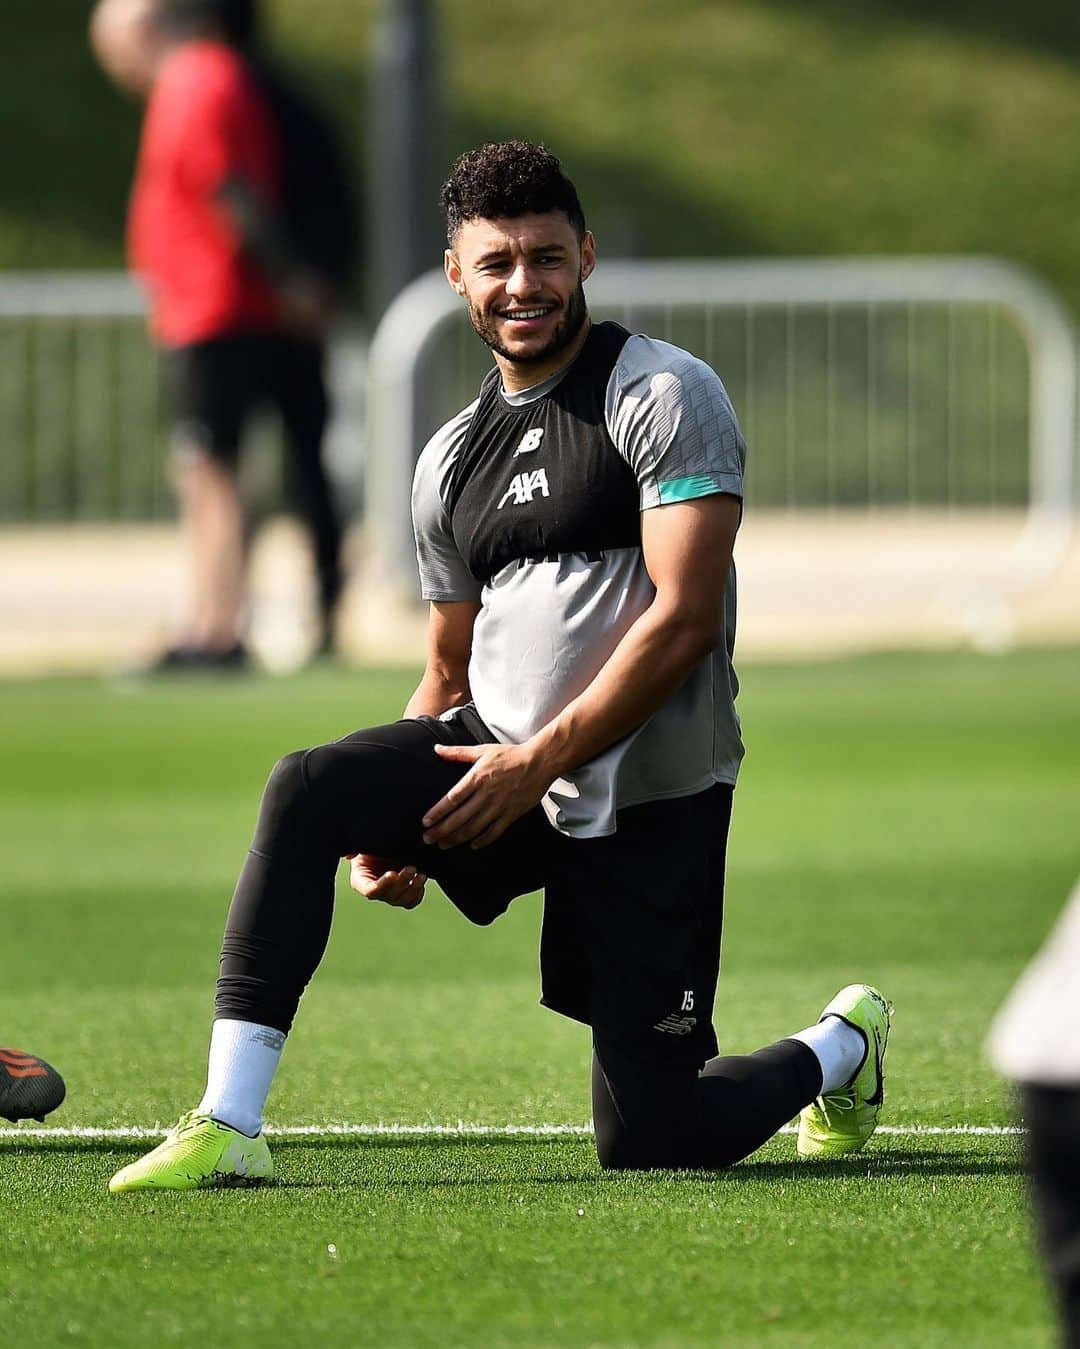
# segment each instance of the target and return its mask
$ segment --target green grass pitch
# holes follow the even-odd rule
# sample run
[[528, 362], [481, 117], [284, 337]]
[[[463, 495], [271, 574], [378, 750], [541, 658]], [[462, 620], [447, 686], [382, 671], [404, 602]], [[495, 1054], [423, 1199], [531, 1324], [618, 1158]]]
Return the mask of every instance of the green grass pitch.
[[[0, 1306], [9, 1343], [115, 1345], [832, 1345], [838, 1339], [907, 1346], [1051, 1345], [1053, 1321], [1029, 1237], [1019, 1140], [1012, 1135], [880, 1134], [860, 1157], [828, 1167], [797, 1164], [791, 1136], [781, 1136], [748, 1162], [721, 1175], [603, 1176], [586, 1136], [291, 1137], [273, 1145], [281, 1183], [259, 1192], [109, 1197], [107, 1177], [147, 1144], [125, 1139], [0, 1138]], [[894, 1127], [1010, 1124], [1010, 1099], [979, 1053], [989, 1017], [1080, 871], [1080, 708], [1075, 651], [996, 656], [902, 655], [803, 666], [744, 668], [741, 707], [750, 751], [737, 797], [728, 878], [728, 919], [716, 1024], [724, 1050], [745, 1051], [810, 1021], [839, 985], [857, 977], [877, 982], [896, 1003], [885, 1122]], [[50, 1125], [108, 1127], [165, 1125], [199, 1098], [221, 921], [267, 771], [279, 754], [397, 714], [411, 684], [408, 674], [318, 671], [291, 679], [120, 687], [74, 680], [5, 684], [0, 692], [0, 1041], [43, 1053], [66, 1074], [70, 1096]], [[436, 892], [411, 915], [366, 904], [342, 887], [331, 948], [301, 1012], [271, 1103], [272, 1124], [583, 1124], [587, 1119], [587, 1032], [537, 1007], [537, 900], [523, 900], [491, 930], [470, 929]]]

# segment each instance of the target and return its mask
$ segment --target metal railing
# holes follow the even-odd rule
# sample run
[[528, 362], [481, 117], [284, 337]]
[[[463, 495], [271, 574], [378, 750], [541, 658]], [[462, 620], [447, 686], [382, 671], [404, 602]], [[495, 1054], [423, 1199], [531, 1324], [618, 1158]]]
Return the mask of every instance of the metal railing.
[[[730, 390], [751, 446], [747, 490], [752, 522], [775, 510], [880, 520], [883, 530], [897, 514], [994, 512], [1023, 523], [993, 566], [995, 594], [1033, 587], [1057, 565], [1072, 535], [1076, 433], [1076, 355], [1072, 317], [1045, 285], [1016, 267], [993, 259], [603, 262], [587, 286], [592, 311], [686, 347], [715, 365]], [[139, 290], [123, 274], [40, 274], [0, 277], [0, 521], [152, 520], [174, 509], [164, 475], [166, 418]], [[330, 441], [331, 470], [353, 503], [359, 498], [362, 472], [373, 551], [385, 589], [408, 598], [417, 594], [409, 501], [414, 459], [431, 431], [473, 398], [491, 356], [469, 329], [459, 301], [437, 271], [414, 282], [391, 306], [371, 344], [369, 407], [362, 396], [368, 357], [355, 333], [336, 344], [331, 363], [342, 412]], [[267, 452], [248, 457], [260, 501], [277, 500], [279, 454], [264, 434]]]
[[[144, 298], [138, 286], [124, 273], [42, 273], [0, 275], [0, 522], [149, 521], [170, 516], [175, 508], [165, 472], [168, 419], [158, 360], [146, 330]], [[337, 415], [329, 436], [328, 464], [344, 494], [354, 501], [359, 492], [366, 385], [366, 346], [359, 332], [345, 330], [331, 346], [328, 376], [335, 393]], [[256, 455], [245, 455], [245, 485], [264, 503], [281, 499], [279, 439], [265, 424], [255, 428]]]

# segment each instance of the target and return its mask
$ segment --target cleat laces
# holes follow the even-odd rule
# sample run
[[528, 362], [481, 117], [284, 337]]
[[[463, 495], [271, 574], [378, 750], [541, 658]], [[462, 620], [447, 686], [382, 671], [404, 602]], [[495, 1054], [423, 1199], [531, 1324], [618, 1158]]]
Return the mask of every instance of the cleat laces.
[[854, 1110], [856, 1105], [855, 1093], [849, 1089], [838, 1092], [824, 1094], [819, 1098], [823, 1106], [828, 1110], [835, 1110], [839, 1112]]
[[844, 1114], [857, 1108], [859, 1103], [850, 1087], [845, 1087], [839, 1091], [832, 1091], [817, 1098], [821, 1103], [821, 1108], [825, 1114]]

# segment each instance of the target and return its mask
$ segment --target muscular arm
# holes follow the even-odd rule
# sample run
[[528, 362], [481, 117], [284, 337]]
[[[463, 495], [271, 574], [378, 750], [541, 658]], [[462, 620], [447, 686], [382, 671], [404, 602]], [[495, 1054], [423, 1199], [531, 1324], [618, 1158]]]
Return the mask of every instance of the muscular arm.
[[527, 743], [552, 780], [588, 761], [642, 723], [667, 701], [689, 673], [723, 639], [723, 594], [740, 517], [740, 502], [734, 497], [720, 494], [644, 512], [642, 519], [643, 558], [657, 592], [654, 601], [633, 624], [588, 687]]
[[471, 654], [473, 629], [480, 605], [472, 602], [435, 602], [430, 606], [426, 663], [423, 676], [404, 709], [404, 717], [437, 716], [449, 708], [469, 702], [468, 662]]
[[518, 817], [537, 803], [554, 780], [594, 757], [643, 722], [667, 700], [701, 659], [722, 640], [723, 595], [742, 507], [738, 499], [725, 493], [655, 508], [642, 513], [643, 558], [657, 592], [653, 602], [631, 626], [587, 688], [521, 746], [438, 747], [440, 755], [473, 763], [469, 773], [424, 817], [428, 840], [445, 847], [468, 841], [479, 847], [493, 841]]

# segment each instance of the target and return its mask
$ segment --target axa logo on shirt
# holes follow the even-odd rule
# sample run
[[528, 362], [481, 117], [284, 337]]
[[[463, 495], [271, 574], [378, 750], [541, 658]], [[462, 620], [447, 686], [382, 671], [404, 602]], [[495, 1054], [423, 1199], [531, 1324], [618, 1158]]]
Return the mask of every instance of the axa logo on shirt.
[[527, 431], [515, 451], [512, 457], [517, 457], [522, 454], [534, 452], [539, 449], [546, 429], [540, 426]]
[[549, 497], [550, 493], [546, 472], [543, 468], [530, 472], [515, 474], [496, 509], [501, 510], [512, 497], [514, 505], [522, 505], [531, 502], [537, 493], [544, 497]]

